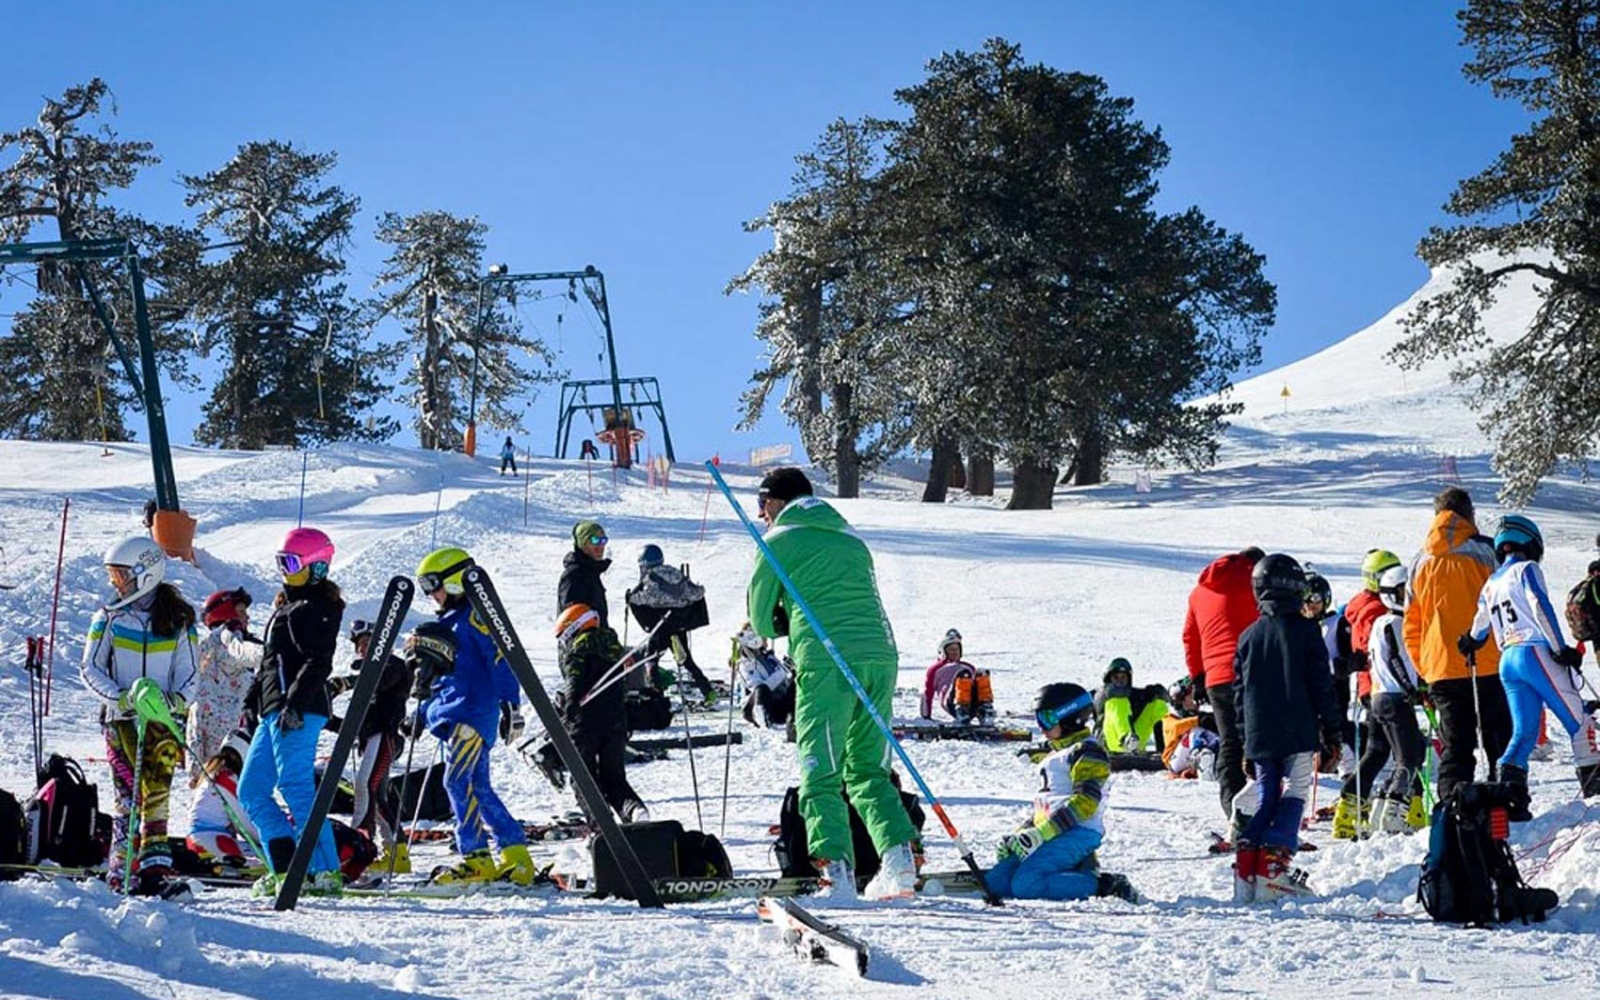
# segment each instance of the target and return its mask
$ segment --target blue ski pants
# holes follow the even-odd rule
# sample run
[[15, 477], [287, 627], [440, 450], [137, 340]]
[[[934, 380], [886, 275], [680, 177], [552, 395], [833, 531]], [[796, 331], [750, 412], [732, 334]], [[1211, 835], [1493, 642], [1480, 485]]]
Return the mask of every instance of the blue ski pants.
[[1593, 718], [1585, 711], [1575, 672], [1556, 663], [1544, 644], [1522, 644], [1502, 650], [1499, 673], [1511, 711], [1513, 736], [1499, 760], [1500, 765], [1510, 764], [1526, 770], [1529, 756], [1537, 741], [1542, 713], [1547, 706], [1567, 732], [1571, 740], [1574, 764], [1581, 768], [1600, 762]]
[[1314, 774], [1314, 753], [1306, 752], [1284, 757], [1251, 761], [1255, 769], [1258, 799], [1257, 809], [1239, 839], [1245, 843], [1261, 847], [1281, 847], [1293, 850], [1298, 849], [1300, 828], [1306, 800]]
[[462, 855], [487, 848], [491, 833], [497, 847], [503, 850], [507, 845], [524, 844], [526, 840], [521, 824], [513, 817], [490, 785], [489, 754], [482, 736], [472, 726], [458, 723], [451, 733], [446, 750], [447, 764], [444, 783], [455, 819], [458, 850]]
[[1001, 897], [1023, 899], [1076, 900], [1094, 897], [1098, 882], [1098, 870], [1092, 856], [1104, 838], [1100, 831], [1084, 827], [1074, 827], [1048, 840], [1025, 858], [1008, 857], [1000, 860], [985, 876], [992, 891]]
[[[278, 725], [281, 712], [274, 712], [262, 717], [247, 752], [239, 782], [237, 796], [250, 822], [257, 828], [263, 844], [282, 838], [298, 840], [298, 831], [294, 817], [304, 818], [310, 814], [316, 794], [315, 758], [318, 739], [328, 720], [326, 716], [306, 715], [300, 728], [284, 732]], [[319, 832], [308, 874], [313, 876], [319, 873], [339, 870], [340, 864], [331, 826], [324, 821]], [[283, 806], [274, 798], [274, 791], [282, 798]]]

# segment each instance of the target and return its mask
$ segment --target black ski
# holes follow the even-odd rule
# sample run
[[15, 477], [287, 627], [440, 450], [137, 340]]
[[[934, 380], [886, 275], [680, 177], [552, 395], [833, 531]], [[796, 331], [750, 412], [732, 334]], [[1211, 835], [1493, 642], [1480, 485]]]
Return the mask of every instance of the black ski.
[[758, 901], [758, 913], [762, 919], [772, 923], [782, 931], [785, 942], [802, 958], [814, 962], [852, 967], [858, 976], [867, 976], [870, 951], [864, 942], [833, 924], [820, 919], [790, 898], [767, 896]]
[[696, 748], [722, 746], [729, 744], [740, 745], [743, 741], [743, 733], [735, 731], [730, 734], [721, 733], [699, 734], [687, 738], [682, 736], [645, 738], [631, 738], [627, 745], [628, 749], [643, 753], [661, 750]]
[[616, 858], [624, 880], [642, 907], [659, 908], [663, 903], [629, 841], [625, 838], [536, 673], [487, 572], [480, 566], [472, 566], [462, 573], [467, 594], [480, 622], [486, 624], [499, 650], [527, 695], [568, 773], [581, 807]]
[[292, 909], [298, 900], [312, 857], [317, 839], [334, 799], [340, 778], [388, 659], [392, 652], [414, 595], [415, 585], [407, 576], [394, 576], [389, 582], [375, 621], [375, 631], [359, 669], [358, 677], [337, 737], [317, 789], [312, 808], [300, 832], [293, 858], [275, 899], [274, 908], [279, 911]]

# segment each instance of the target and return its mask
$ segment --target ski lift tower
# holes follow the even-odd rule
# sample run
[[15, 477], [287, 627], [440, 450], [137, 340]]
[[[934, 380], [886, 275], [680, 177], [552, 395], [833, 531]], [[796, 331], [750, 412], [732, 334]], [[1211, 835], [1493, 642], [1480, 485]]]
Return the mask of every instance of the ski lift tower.
[[[569, 297], [574, 301], [579, 284], [603, 323], [610, 378], [563, 382], [555, 445], [556, 457], [566, 458], [574, 416], [600, 411], [605, 428], [596, 436], [612, 447], [617, 467], [630, 468], [635, 447], [645, 434], [635, 426], [633, 409], [642, 408], [653, 410], [660, 424], [664, 450], [669, 461], [676, 461], [657, 378], [651, 377], [622, 378], [619, 374], [603, 274], [591, 264], [579, 271], [508, 273], [504, 265], [493, 265], [479, 283], [479, 309], [474, 331], [474, 345], [481, 335], [491, 300], [498, 286], [551, 281], [567, 281]], [[478, 352], [475, 348], [468, 422], [464, 445], [466, 454], [475, 455]], [[590, 402], [589, 389], [609, 387], [610, 402]], [[623, 403], [623, 386], [628, 388], [629, 406]]]
[[[151, 525], [154, 540], [173, 557], [191, 558], [196, 522], [180, 509], [142, 271], [137, 253], [131, 242], [123, 237], [61, 241], [0, 244], [0, 268], [13, 265], [42, 266], [52, 262], [72, 265], [89, 293], [91, 306], [101, 322], [146, 415], [157, 509]], [[121, 336], [84, 263], [95, 261], [120, 262], [126, 267], [133, 312], [138, 364]]]

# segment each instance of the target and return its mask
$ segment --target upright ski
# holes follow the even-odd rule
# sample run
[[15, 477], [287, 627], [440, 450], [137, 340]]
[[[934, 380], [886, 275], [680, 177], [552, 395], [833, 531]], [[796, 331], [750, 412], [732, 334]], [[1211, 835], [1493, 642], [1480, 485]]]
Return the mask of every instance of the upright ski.
[[623, 878], [642, 907], [659, 908], [664, 904], [630, 844], [624, 836], [592, 775], [584, 763], [535, 670], [486, 571], [476, 564], [464, 571], [462, 577], [466, 592], [479, 621], [487, 625], [491, 636], [527, 695], [568, 773], [582, 809], [616, 858]]
[[815, 963], [826, 963], [854, 969], [857, 975], [864, 977], [868, 974], [869, 950], [865, 943], [831, 923], [822, 920], [788, 897], [765, 896], [758, 901], [758, 913], [763, 920], [772, 923], [782, 931], [784, 940], [800, 957]]
[[274, 908], [279, 911], [292, 909], [297, 901], [310, 865], [316, 841], [332, 805], [340, 778], [388, 659], [392, 652], [414, 595], [415, 585], [407, 576], [395, 576], [389, 581], [376, 620], [375, 633], [370, 641], [338, 735], [318, 786], [312, 808], [301, 829], [291, 864], [275, 899]]

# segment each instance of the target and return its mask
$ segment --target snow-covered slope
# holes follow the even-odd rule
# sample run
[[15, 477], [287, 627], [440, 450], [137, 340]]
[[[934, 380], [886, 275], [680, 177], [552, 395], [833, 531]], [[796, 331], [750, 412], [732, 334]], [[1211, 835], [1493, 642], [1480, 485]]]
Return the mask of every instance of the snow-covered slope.
[[[90, 997], [630, 997], [1125, 997], [1259, 996], [1302, 1000], [1379, 995], [1494, 996], [1547, 984], [1569, 997], [1600, 996], [1600, 812], [1579, 800], [1563, 747], [1533, 770], [1536, 819], [1513, 833], [1525, 876], [1562, 893], [1563, 909], [1545, 926], [1470, 932], [1431, 924], [1412, 900], [1424, 843], [1415, 836], [1336, 844], [1320, 826], [1306, 834], [1323, 849], [1300, 857], [1322, 899], [1248, 911], [1231, 906], [1227, 862], [1204, 857], [1208, 831], [1223, 828], [1214, 785], [1133, 774], [1113, 781], [1103, 866], [1128, 873], [1149, 902], [1020, 903], [991, 911], [968, 899], [930, 899], [837, 915], [875, 947], [872, 981], [798, 964], [758, 926], [748, 903], [702, 903], [649, 914], [624, 903], [569, 899], [307, 900], [289, 915], [227, 890], [186, 905], [118, 900], [99, 885], [0, 883], [0, 995]], [[1060, 492], [1056, 511], [1007, 513], [984, 501], [921, 506], [905, 480], [885, 479], [840, 508], [868, 541], [901, 650], [899, 714], [912, 714], [923, 670], [947, 627], [965, 633], [969, 658], [992, 669], [999, 709], [1027, 717], [1036, 687], [1058, 678], [1095, 685], [1112, 656], [1128, 656], [1141, 683], [1172, 681], [1184, 671], [1180, 635], [1187, 592], [1208, 560], [1251, 543], [1293, 553], [1328, 574], [1341, 602], [1355, 592], [1361, 555], [1372, 545], [1412, 552], [1430, 521], [1429, 497], [1441, 484], [1437, 452], [1450, 450], [1488, 521], [1495, 485], [1479, 448], [1439, 447], [1470, 429], [1441, 372], [1407, 377], [1373, 370], [1395, 336], [1391, 317], [1318, 356], [1240, 387], [1249, 408], [1215, 471], [1155, 475], [1149, 494], [1124, 481]], [[648, 488], [642, 473], [615, 474], [568, 462], [536, 461], [527, 480], [500, 479], [487, 462], [386, 447], [350, 446], [314, 452], [307, 461], [305, 520], [330, 531], [340, 549], [333, 568], [357, 615], [371, 612], [388, 575], [409, 571], [433, 544], [466, 544], [494, 576], [545, 680], [554, 682], [554, 586], [574, 521], [598, 516], [612, 537], [611, 606], [617, 611], [641, 547], [653, 541], [707, 586], [713, 625], [695, 636], [699, 662], [715, 674], [743, 614], [742, 597], [755, 549], [701, 469], [678, 468], [669, 491]], [[82, 634], [106, 587], [98, 555], [114, 539], [139, 531], [149, 458], [140, 448], [0, 443], [0, 584], [0, 752], [0, 785], [21, 793], [30, 782], [28, 694], [18, 664], [22, 637], [48, 631], [61, 500], [71, 497], [48, 748], [76, 755], [107, 790], [94, 704], [75, 681]], [[200, 522], [198, 567], [174, 567], [189, 597], [243, 583], [264, 599], [272, 591], [271, 555], [300, 508], [301, 455], [179, 451], [179, 493]], [[654, 814], [721, 833], [740, 871], [772, 869], [768, 828], [798, 768], [781, 736], [733, 720], [746, 739], [727, 760], [709, 750], [631, 769]], [[1031, 799], [1037, 775], [1005, 745], [911, 743], [910, 756], [985, 860]], [[1561, 480], [1543, 491], [1533, 515], [1548, 535], [1547, 573], [1558, 587], [1578, 577], [1590, 555], [1598, 488]], [[518, 816], [535, 820], [572, 805], [508, 750], [494, 755], [495, 780]], [[934, 824], [926, 830], [930, 866], [956, 867], [956, 850]], [[750, 504], [756, 471], [725, 467], [743, 504]], [[185, 828], [189, 794], [176, 791], [173, 829]], [[1413, 416], [1402, 428], [1373, 420], [1398, 406]], [[696, 716], [697, 731], [722, 731], [725, 717]], [[1286, 380], [1294, 393], [1287, 418], [1276, 394]], [[1531, 303], [1508, 296], [1508, 317]], [[422, 864], [445, 855], [419, 848]]]

